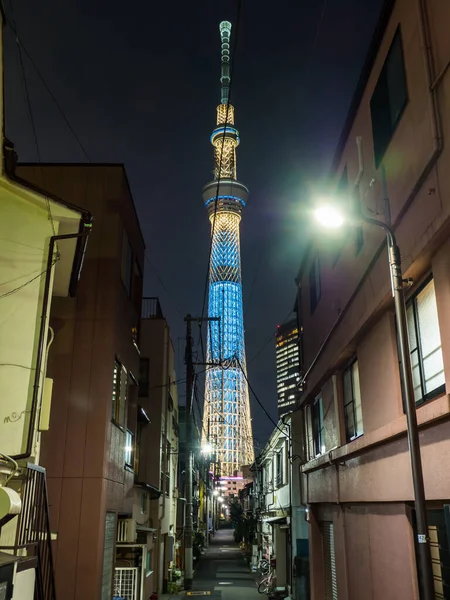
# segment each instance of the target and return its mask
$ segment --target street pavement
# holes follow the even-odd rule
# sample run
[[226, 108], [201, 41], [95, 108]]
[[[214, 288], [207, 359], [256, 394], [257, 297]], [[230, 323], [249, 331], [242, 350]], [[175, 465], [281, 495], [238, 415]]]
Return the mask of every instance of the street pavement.
[[[258, 593], [255, 577], [251, 572], [238, 545], [234, 542], [232, 529], [219, 529], [212, 539], [209, 547], [201, 557], [196, 567], [191, 595], [184, 592], [178, 595], [162, 597], [175, 600], [182, 598], [195, 600], [195, 598], [209, 600], [266, 600], [267, 596]], [[195, 592], [211, 592], [207, 595], [194, 594]]]

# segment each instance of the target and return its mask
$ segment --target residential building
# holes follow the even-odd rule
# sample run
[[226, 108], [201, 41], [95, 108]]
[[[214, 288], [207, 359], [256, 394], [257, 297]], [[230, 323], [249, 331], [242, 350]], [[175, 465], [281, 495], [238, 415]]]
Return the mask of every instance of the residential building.
[[259, 473], [255, 492], [259, 495], [258, 527], [259, 541], [258, 539], [259, 553], [255, 563], [262, 557], [274, 561], [276, 570], [276, 578], [277, 588], [285, 588], [289, 591], [292, 580], [292, 555], [290, 530], [291, 516], [291, 488], [290, 417], [289, 415], [279, 422], [278, 426], [273, 431], [261, 454], [257, 459], [256, 466]]
[[[1, 404], [0, 433], [0, 549], [21, 558], [10, 565], [10, 581], [1, 580], [0, 596], [10, 599], [14, 582], [14, 600], [30, 600], [34, 597], [48, 598], [54, 592], [50, 532], [45, 526], [48, 513], [46, 471], [39, 466], [42, 456], [42, 440], [49, 428], [49, 414], [52, 403], [52, 375], [47, 367], [52, 358], [52, 345], [57, 334], [53, 325], [53, 318], [59, 302], [76, 302], [78, 283], [92, 219], [88, 211], [77, 207], [67, 195], [44, 194], [40, 188], [22, 180], [10, 169], [16, 159], [12, 143], [5, 141], [2, 161], [0, 165], [0, 200], [2, 216], [0, 220], [0, 287], [1, 312], [0, 345], [0, 382]], [[43, 529], [43, 535], [38, 537], [30, 517], [33, 513]], [[7, 556], [2, 559], [2, 566], [8, 562]]]
[[[47, 470], [49, 490], [50, 521], [54, 542], [55, 573], [57, 596], [69, 600], [92, 598], [110, 599], [118, 584], [115, 571], [116, 538], [135, 541], [137, 534], [133, 525], [135, 468], [136, 442], [138, 428], [139, 330], [141, 310], [144, 243], [123, 165], [26, 164], [17, 166], [16, 174], [23, 179], [82, 206], [95, 216], [95, 225], [87, 249], [76, 298], [55, 298], [50, 323], [55, 334], [48, 361], [48, 374], [54, 381], [49, 430], [42, 434], [41, 462]], [[130, 590], [143, 586], [134, 565], [128, 574]]]
[[300, 373], [299, 372], [299, 352], [298, 341], [299, 339], [297, 318], [278, 326], [276, 336], [276, 360], [277, 382], [278, 412], [279, 419], [284, 415], [296, 409], [298, 399], [300, 395], [299, 390]]
[[[350, 600], [370, 599], [418, 600], [420, 580], [417, 557], [413, 486], [400, 375], [395, 321], [385, 237], [382, 229], [367, 222], [330, 234], [324, 231], [310, 240], [297, 276], [299, 321], [302, 329], [302, 382], [301, 411], [306, 433], [305, 463], [302, 467], [302, 500], [308, 507], [312, 599], [343, 598]], [[344, 208], [350, 208], [350, 198], [360, 203], [363, 214], [388, 222], [395, 232], [403, 261], [409, 339], [421, 449], [436, 598], [447, 598], [450, 584], [448, 522], [450, 499], [450, 471], [445, 467], [450, 450], [450, 409], [448, 391], [450, 379], [450, 274], [450, 146], [444, 143], [450, 128], [450, 77], [447, 71], [450, 49], [447, 27], [450, 17], [450, 5], [432, 0], [387, 0], [384, 5], [338, 146], [333, 166], [334, 185]], [[361, 154], [354, 140], [362, 137]]]
[[[135, 520], [138, 524], [138, 529], [149, 538], [148, 545], [151, 551], [147, 561], [147, 569], [143, 599], [147, 600], [155, 590], [160, 594], [166, 591], [171, 574], [178, 561], [177, 524], [179, 432], [179, 413], [174, 350], [167, 321], [164, 317], [158, 298], [143, 298], [140, 338], [140, 368], [138, 401], [140, 410], [144, 411], [150, 421], [138, 427], [137, 436], [139, 450], [138, 465], [136, 470], [140, 501], [134, 504], [140, 508]], [[161, 493], [156, 495], [151, 492], [157, 488]], [[121, 567], [126, 568], [125, 562]]]

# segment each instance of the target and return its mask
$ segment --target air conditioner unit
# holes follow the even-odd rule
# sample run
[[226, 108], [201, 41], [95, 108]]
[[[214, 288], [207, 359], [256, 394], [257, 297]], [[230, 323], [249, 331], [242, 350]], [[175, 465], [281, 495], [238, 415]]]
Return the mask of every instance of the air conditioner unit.
[[132, 519], [118, 519], [117, 540], [118, 543], [135, 543], [137, 538], [136, 525], [135, 521]]

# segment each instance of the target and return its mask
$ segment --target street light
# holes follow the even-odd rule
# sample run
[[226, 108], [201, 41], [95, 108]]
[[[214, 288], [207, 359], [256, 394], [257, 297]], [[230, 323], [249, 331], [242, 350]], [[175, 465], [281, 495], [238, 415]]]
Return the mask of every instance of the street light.
[[401, 363], [401, 377], [404, 393], [408, 441], [411, 466], [416, 516], [419, 563], [421, 568], [424, 600], [434, 600], [434, 585], [431, 556], [428, 533], [422, 463], [417, 418], [408, 338], [407, 321], [400, 253], [393, 229], [383, 221], [367, 217], [360, 213], [352, 215], [350, 219], [331, 203], [328, 202], [317, 207], [315, 211], [315, 218], [319, 223], [328, 228], [337, 228], [346, 223], [351, 224], [364, 222], [368, 224], [380, 227], [385, 231], [387, 238], [391, 284], [394, 301], [399, 351]]
[[206, 443], [204, 443], [201, 450], [203, 454], [210, 454], [212, 451], [212, 445], [208, 442]]
[[218, 496], [219, 494], [219, 492], [216, 488], [213, 492], [214, 496]]

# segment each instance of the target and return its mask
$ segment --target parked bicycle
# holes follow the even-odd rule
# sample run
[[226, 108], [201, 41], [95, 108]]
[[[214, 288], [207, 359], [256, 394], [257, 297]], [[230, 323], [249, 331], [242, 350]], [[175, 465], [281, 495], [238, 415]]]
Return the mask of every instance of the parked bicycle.
[[264, 594], [268, 595], [274, 592], [276, 586], [275, 581], [275, 570], [269, 566], [269, 570], [267, 574], [262, 578], [258, 586], [258, 591], [260, 594]]

